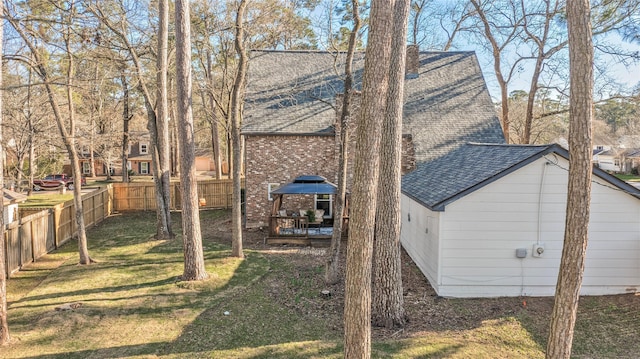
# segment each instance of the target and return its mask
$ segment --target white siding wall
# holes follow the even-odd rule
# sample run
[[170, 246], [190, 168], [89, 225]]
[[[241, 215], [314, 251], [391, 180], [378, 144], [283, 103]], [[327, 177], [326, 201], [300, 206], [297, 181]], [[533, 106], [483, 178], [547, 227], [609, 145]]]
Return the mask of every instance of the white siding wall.
[[439, 216], [440, 212], [433, 212], [403, 194], [401, 200], [402, 222], [401, 241], [403, 246], [416, 264], [428, 279], [434, 289], [437, 291], [439, 280], [438, 276], [439, 268], [439, 242], [438, 238], [439, 228]]
[[[427, 276], [439, 278], [438, 293], [443, 296], [466, 297], [524, 296], [548, 296], [554, 294], [562, 248], [566, 204], [567, 170], [554, 165], [545, 165], [546, 160], [541, 159], [498, 180], [452, 203], [441, 213], [439, 274]], [[590, 236], [582, 295], [616, 294], [636, 291], [640, 284], [640, 200], [606, 185], [592, 184]], [[539, 242], [544, 244], [545, 252], [541, 258], [532, 257], [533, 245]], [[517, 248], [527, 248], [527, 257], [519, 260], [515, 254]], [[558, 157], [558, 165], [568, 169], [568, 162]], [[545, 173], [541, 196], [539, 196], [543, 169]]]
[[617, 166], [615, 163], [616, 160], [614, 156], [602, 155], [596, 155], [595, 161], [602, 170], [609, 171], [620, 172], [621, 169], [619, 163]]
[[15, 204], [10, 204], [4, 207], [3, 217], [5, 225], [6, 224], [11, 223], [16, 220], [17, 220], [16, 215], [18, 211], [18, 204], [13, 203]]

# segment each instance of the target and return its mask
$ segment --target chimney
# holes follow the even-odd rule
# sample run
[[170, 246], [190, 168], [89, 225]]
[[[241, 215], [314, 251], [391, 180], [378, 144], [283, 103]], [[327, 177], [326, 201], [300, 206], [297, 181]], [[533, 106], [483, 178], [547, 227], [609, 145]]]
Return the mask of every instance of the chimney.
[[418, 45], [408, 45], [406, 51], [406, 56], [405, 79], [413, 79], [419, 77], [419, 69], [420, 65], [419, 60], [419, 49]]

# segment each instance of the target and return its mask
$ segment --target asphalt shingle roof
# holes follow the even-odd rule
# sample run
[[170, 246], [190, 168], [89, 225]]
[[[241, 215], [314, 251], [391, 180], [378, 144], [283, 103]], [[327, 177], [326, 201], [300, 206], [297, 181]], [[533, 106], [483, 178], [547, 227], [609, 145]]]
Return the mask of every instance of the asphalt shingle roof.
[[517, 145], [468, 143], [433, 161], [421, 164], [414, 171], [402, 177], [402, 192], [425, 205], [432, 210], [443, 210], [445, 205], [457, 199], [460, 195], [477, 188], [477, 186], [489, 183], [551, 151], [566, 153], [559, 145]]
[[[417, 163], [433, 160], [468, 142], [504, 143], [501, 127], [474, 52], [419, 52], [419, 75], [405, 80], [404, 133], [412, 135]], [[297, 134], [332, 132], [335, 119], [335, 96], [343, 92], [344, 54], [316, 51], [261, 51], [252, 51], [244, 110], [243, 133], [248, 134], [262, 133]], [[360, 89], [365, 53], [356, 53], [354, 62], [355, 88]]]
[[[443, 211], [446, 205], [538, 159], [547, 154], [554, 153], [568, 160], [569, 152], [557, 144], [537, 145], [520, 145], [468, 143], [435, 160], [421, 164], [412, 172], [403, 176], [402, 181], [402, 192], [431, 209], [437, 211]], [[640, 199], [640, 190], [633, 186], [596, 167], [593, 170], [593, 174], [611, 185]]]

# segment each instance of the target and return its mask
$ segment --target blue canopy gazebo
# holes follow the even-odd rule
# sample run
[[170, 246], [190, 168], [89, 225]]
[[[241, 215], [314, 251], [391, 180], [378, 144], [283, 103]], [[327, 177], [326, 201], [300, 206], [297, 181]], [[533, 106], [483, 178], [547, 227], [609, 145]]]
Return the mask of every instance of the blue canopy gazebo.
[[[304, 175], [295, 178], [293, 182], [284, 185], [271, 192], [273, 199], [273, 204], [271, 212], [270, 229], [270, 235], [273, 237], [280, 237], [284, 236], [289, 237], [309, 237], [308, 227], [308, 223], [300, 219], [305, 217], [293, 216], [283, 216], [279, 215], [282, 204], [283, 195], [305, 195], [309, 194], [316, 195], [337, 195], [337, 186], [326, 179], [325, 177], [317, 175]], [[284, 220], [292, 224], [293, 229], [290, 233], [279, 230], [283, 227]], [[345, 215], [342, 220], [344, 221], [343, 226], [345, 234], [346, 230], [348, 207], [347, 203], [345, 200]]]

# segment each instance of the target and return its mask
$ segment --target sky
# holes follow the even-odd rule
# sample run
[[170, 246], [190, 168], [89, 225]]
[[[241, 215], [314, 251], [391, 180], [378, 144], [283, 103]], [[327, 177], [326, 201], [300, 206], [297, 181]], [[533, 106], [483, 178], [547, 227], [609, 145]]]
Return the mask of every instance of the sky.
[[[596, 85], [594, 93], [595, 99], [606, 98], [625, 90], [628, 92], [634, 88], [640, 87], [640, 63], [634, 63], [629, 68], [610, 59], [606, 64], [599, 63], [601, 68], [605, 68], [614, 81], [599, 76], [596, 68]], [[501, 96], [500, 91], [493, 68], [493, 60], [490, 54], [485, 51], [478, 42], [471, 39], [458, 36], [452, 49], [456, 51], [475, 51], [478, 57], [481, 68], [490, 93], [495, 102], [499, 102]], [[528, 92], [532, 75], [533, 59], [524, 66], [522, 70], [509, 84], [509, 92], [516, 90], [523, 90]], [[326, 38], [326, 24], [324, 19], [328, 18], [327, 8], [319, 6], [311, 17], [318, 21], [316, 30], [320, 38]], [[640, 54], [640, 44], [624, 42], [616, 33], [606, 36], [606, 41], [623, 46], [627, 50]], [[510, 59], [506, 58], [502, 62], [511, 63]], [[451, 0], [436, 0], [446, 3]], [[601, 53], [595, 55], [602, 58]], [[568, 82], [564, 78], [562, 82]]]
[[[619, 83], [622, 88], [629, 91], [636, 87], [640, 87], [640, 62], [626, 66], [611, 60], [604, 66], [614, 81]], [[458, 46], [457, 50], [476, 51], [489, 91], [495, 102], [499, 102], [500, 98], [500, 89], [496, 79], [493, 67], [493, 58], [480, 49], [470, 45]], [[509, 83], [509, 92], [516, 90], [523, 90], [528, 92], [533, 69], [531, 62], [513, 81]], [[607, 81], [605, 90], [600, 91], [602, 83], [606, 81], [598, 76], [596, 70], [596, 80], [601, 84], [597, 84], [594, 96], [597, 98], [607, 98], [615, 94], [620, 87], [615, 85], [611, 82]], [[636, 52], [640, 54], [640, 44], [632, 44], [624, 41], [616, 34], [608, 36], [609, 41], [622, 46], [627, 50]]]

